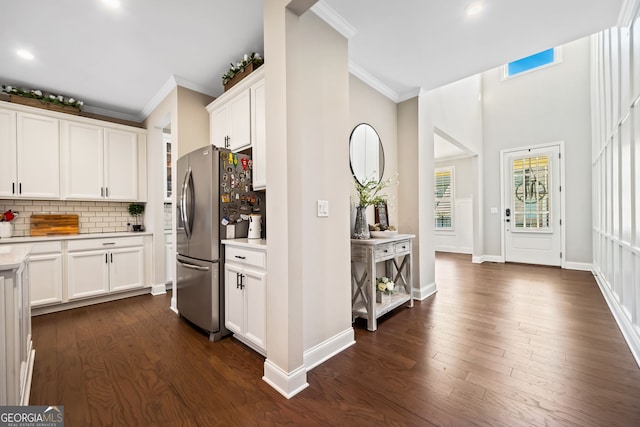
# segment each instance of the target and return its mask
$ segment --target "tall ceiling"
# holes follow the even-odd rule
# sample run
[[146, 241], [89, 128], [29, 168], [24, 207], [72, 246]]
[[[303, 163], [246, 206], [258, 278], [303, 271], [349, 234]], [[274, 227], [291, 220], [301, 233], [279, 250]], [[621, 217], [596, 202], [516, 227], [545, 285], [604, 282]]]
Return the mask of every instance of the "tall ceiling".
[[[236, 62], [246, 53], [263, 51], [262, 0], [223, 1], [219, 0], [122, 0], [120, 9], [107, 8], [104, 0], [22, 0], [3, 3], [3, 22], [0, 28], [0, 83], [54, 92], [83, 100], [89, 109], [110, 115], [142, 119], [157, 93], [170, 82], [215, 96], [222, 93], [221, 77], [232, 62]], [[420, 88], [429, 89], [475, 74], [538, 51], [580, 38], [617, 24], [622, 9], [630, 0], [538, 0], [529, 2], [513, 0], [484, 0], [484, 10], [471, 18], [464, 13], [472, 0], [401, 0], [393, 2], [385, 0], [321, 0], [321, 7], [353, 31], [349, 44], [350, 62], [360, 73], [371, 77], [389, 89], [387, 95], [398, 100], [415, 95]], [[36, 56], [32, 61], [16, 56], [17, 49], [28, 49]]]

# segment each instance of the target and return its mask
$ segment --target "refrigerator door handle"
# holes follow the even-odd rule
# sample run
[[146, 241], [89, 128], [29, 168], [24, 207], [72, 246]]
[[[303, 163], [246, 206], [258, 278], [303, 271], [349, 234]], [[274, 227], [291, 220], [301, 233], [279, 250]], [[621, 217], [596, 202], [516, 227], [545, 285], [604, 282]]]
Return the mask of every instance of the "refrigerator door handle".
[[180, 202], [180, 211], [185, 232], [188, 239], [192, 238], [191, 237], [191, 222], [193, 218], [192, 199], [191, 195], [192, 189], [192, 172], [191, 168], [189, 168], [185, 177], [182, 187]]
[[208, 267], [204, 267], [192, 264], [186, 263], [182, 261], [178, 260], [178, 264], [179, 263], [186, 268], [199, 271], [208, 271], [211, 269]]

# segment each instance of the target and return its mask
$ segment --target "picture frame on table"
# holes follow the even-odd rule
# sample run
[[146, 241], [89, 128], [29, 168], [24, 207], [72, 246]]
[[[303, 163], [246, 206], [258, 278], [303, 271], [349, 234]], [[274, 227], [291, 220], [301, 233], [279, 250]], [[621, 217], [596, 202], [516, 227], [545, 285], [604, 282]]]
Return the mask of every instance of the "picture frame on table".
[[386, 202], [384, 203], [380, 203], [375, 206], [375, 223], [380, 225], [380, 230], [386, 230], [389, 226], [388, 213], [387, 206]]

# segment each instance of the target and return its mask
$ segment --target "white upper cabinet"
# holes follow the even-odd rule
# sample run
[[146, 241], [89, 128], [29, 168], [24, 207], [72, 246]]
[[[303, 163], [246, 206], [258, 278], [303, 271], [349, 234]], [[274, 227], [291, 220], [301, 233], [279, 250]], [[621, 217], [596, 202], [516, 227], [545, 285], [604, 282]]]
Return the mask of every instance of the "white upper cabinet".
[[[0, 110], [0, 198], [54, 199], [132, 201], [146, 201], [146, 130], [125, 126], [103, 121], [43, 110], [41, 115], [39, 109], [6, 103]], [[65, 117], [77, 117], [70, 120]]]
[[251, 111], [252, 133], [253, 186], [254, 190], [262, 190], [266, 189], [266, 133], [265, 88], [264, 79], [262, 79], [251, 87], [252, 108]]
[[59, 123], [58, 119], [32, 114], [17, 113], [17, 142], [18, 196], [25, 198], [60, 198]]
[[60, 194], [59, 138], [58, 127], [58, 120], [54, 118], [0, 109], [0, 149], [2, 153], [0, 164], [0, 197], [14, 198], [53, 199], [59, 198]]
[[81, 123], [63, 121], [62, 128], [64, 195], [64, 199], [88, 199], [133, 201], [138, 200], [138, 141], [137, 134], [133, 132]]
[[252, 155], [253, 173], [252, 182], [254, 190], [266, 190], [266, 104], [264, 70], [264, 64], [207, 106], [207, 110], [210, 114], [210, 122], [211, 144], [220, 147], [227, 148], [235, 152], [249, 148], [252, 148]]
[[102, 127], [79, 123], [64, 121], [62, 125], [62, 168], [64, 172], [64, 197], [68, 199], [101, 199], [104, 195], [104, 187], [103, 178], [104, 174], [103, 149], [104, 133]]
[[211, 113], [211, 143], [216, 146], [230, 149], [234, 152], [251, 146], [251, 129], [250, 114], [251, 110], [250, 95], [251, 93], [249, 89], [245, 89], [236, 96], [221, 105], [216, 107]]
[[2, 154], [0, 157], [0, 197], [11, 197], [15, 196], [15, 188], [17, 177], [16, 148], [16, 113], [12, 111], [0, 109], [0, 151]]
[[105, 129], [105, 177], [106, 197], [110, 199], [119, 200], [134, 200], [138, 199], [138, 146], [137, 135], [132, 132], [110, 129]]

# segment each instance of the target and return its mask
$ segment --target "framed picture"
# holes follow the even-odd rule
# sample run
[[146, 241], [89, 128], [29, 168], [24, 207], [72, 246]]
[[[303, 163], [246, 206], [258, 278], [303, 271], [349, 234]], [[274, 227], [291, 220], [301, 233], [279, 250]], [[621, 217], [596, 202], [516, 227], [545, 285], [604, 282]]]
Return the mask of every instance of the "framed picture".
[[382, 203], [375, 206], [375, 223], [380, 225], [380, 229], [384, 231], [388, 228], [389, 225], [387, 209], [387, 203]]

